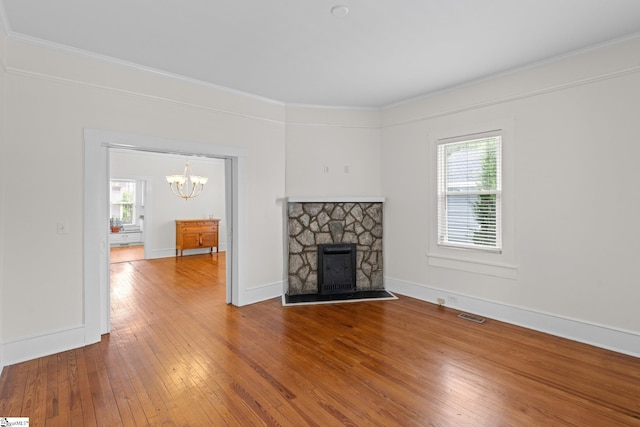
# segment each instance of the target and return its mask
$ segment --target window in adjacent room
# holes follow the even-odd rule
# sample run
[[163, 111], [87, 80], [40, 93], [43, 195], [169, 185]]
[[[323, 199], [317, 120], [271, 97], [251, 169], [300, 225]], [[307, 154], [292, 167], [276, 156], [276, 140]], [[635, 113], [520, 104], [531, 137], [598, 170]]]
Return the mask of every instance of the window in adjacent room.
[[110, 218], [118, 220], [121, 225], [140, 225], [139, 220], [142, 214], [144, 203], [143, 198], [144, 192], [142, 188], [143, 182], [141, 181], [122, 179], [124, 180], [110, 180]]
[[501, 217], [502, 207], [501, 136], [493, 134], [475, 138], [454, 141], [442, 140], [437, 146], [437, 164], [438, 244], [453, 247], [468, 248], [486, 251], [502, 252], [502, 230]]

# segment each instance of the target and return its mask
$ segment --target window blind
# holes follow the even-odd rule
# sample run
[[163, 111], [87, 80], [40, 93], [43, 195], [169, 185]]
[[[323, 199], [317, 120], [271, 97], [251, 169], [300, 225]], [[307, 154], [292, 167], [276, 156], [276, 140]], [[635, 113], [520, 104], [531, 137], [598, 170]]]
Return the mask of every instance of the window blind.
[[494, 251], [500, 251], [502, 246], [501, 214], [502, 196], [502, 174], [501, 135], [453, 142], [441, 142], [437, 147], [438, 215], [438, 243], [442, 245], [463, 247]]

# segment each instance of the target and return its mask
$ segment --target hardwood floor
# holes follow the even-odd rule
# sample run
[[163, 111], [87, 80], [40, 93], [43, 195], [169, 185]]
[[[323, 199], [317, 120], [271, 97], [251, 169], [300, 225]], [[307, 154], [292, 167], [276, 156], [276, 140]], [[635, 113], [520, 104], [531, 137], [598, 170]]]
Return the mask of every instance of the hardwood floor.
[[144, 260], [144, 245], [133, 245], [131, 246], [118, 246], [110, 247], [110, 264], [116, 263], [130, 261]]
[[398, 300], [326, 305], [282, 307], [279, 298], [241, 308], [225, 305], [224, 255], [213, 254], [112, 264], [112, 332], [98, 344], [6, 367], [0, 378], [0, 416], [29, 416], [31, 426], [184, 426], [264, 425], [309, 426], [629, 426], [640, 425], [640, 359], [618, 354], [494, 321], [478, 324], [458, 318], [456, 311], [402, 296]]

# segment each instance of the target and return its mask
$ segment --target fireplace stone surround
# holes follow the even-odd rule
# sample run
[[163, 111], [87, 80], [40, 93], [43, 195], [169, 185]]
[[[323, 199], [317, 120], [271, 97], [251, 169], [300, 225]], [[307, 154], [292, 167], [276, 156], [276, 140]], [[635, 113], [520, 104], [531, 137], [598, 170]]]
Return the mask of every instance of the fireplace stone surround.
[[384, 290], [383, 277], [383, 197], [342, 197], [340, 198], [289, 198], [287, 206], [288, 272], [288, 284], [287, 295], [318, 294], [318, 244], [356, 244], [356, 292]]

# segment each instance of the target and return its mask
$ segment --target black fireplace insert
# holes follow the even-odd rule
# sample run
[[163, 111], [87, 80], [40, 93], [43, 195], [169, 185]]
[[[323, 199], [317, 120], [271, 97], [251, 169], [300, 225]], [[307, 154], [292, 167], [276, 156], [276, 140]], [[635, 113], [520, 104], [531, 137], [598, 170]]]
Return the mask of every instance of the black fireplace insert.
[[356, 291], [356, 244], [318, 244], [318, 267], [317, 271], [318, 283], [318, 294], [332, 294], [351, 293]]

